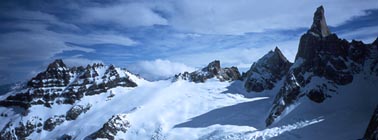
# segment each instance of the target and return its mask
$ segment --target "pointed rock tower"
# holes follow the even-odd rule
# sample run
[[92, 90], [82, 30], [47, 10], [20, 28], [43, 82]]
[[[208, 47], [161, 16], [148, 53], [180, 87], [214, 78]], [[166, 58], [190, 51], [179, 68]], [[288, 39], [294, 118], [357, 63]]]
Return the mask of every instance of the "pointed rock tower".
[[313, 34], [318, 35], [321, 37], [325, 37], [331, 34], [326, 23], [326, 20], [324, 14], [324, 10], [323, 6], [319, 6], [321, 7], [318, 7], [315, 13], [314, 12], [313, 23], [309, 31], [309, 32]]

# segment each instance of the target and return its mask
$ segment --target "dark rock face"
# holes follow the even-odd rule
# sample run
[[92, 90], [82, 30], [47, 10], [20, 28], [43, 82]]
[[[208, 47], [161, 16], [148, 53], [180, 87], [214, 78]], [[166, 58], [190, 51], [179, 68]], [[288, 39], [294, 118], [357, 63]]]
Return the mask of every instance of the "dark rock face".
[[25, 124], [21, 122], [20, 121], [16, 127], [12, 122], [10, 122], [1, 130], [0, 135], [0, 139], [3, 140], [25, 140], [26, 138], [27, 137], [34, 132], [40, 133], [42, 130], [42, 126], [41, 119], [37, 117], [33, 118], [35, 119], [29, 120], [25, 123]]
[[289, 74], [286, 78], [284, 83], [283, 88], [281, 88], [279, 92], [275, 98], [272, 109], [270, 114], [266, 120], [266, 125], [268, 126], [272, 124], [275, 120], [277, 118], [281, 115], [287, 106], [285, 105], [288, 104], [292, 104], [301, 97], [300, 94], [300, 86], [297, 82], [297, 80], [293, 74]]
[[368, 125], [368, 127], [365, 133], [364, 138], [364, 139], [369, 140], [377, 140], [378, 138], [378, 106], [377, 106], [374, 112]]
[[73, 137], [71, 135], [65, 134], [63, 135], [56, 140], [73, 140]]
[[60, 104], [72, 104], [86, 95], [88, 96], [98, 94], [105, 92], [109, 89], [119, 86], [124, 87], [135, 87], [138, 85], [125, 74], [125, 70], [115, 68], [114, 66], [105, 66], [102, 64], [97, 64], [89, 65], [85, 68], [80, 66], [71, 68], [66, 67], [62, 60], [58, 59], [51, 63], [45, 71], [40, 73], [28, 82], [26, 89], [17, 94], [7, 97], [7, 99], [0, 102], [0, 106], [10, 107], [11, 106], [19, 106], [26, 109], [33, 105], [44, 105], [49, 107], [55, 103]]
[[272, 89], [276, 83], [278, 81], [282, 79], [287, 73], [292, 63], [291, 64], [277, 47], [276, 47], [274, 51], [271, 51], [256, 62], [251, 67], [242, 78], [245, 79], [245, 87], [248, 92], [254, 91], [255, 92], [260, 92], [266, 90]]
[[130, 123], [126, 120], [126, 114], [118, 114], [109, 119], [103, 126], [103, 127], [86, 138], [89, 139], [93, 139], [104, 138], [110, 140], [114, 140], [114, 136], [119, 132], [122, 131], [120, 132], [126, 133], [127, 129], [130, 127]]
[[85, 105], [87, 106], [80, 105], [76, 105], [71, 108], [66, 114], [66, 120], [75, 120], [80, 114], [85, 113], [91, 108], [91, 105], [89, 104]]
[[283, 114], [288, 107], [295, 104], [301, 97], [305, 97], [317, 103], [321, 103], [328, 98], [332, 97], [335, 93], [339, 85], [345, 85], [351, 83], [353, 80], [353, 75], [364, 71], [363, 66], [368, 65], [371, 67], [369, 71], [376, 73], [376, 65], [373, 63], [378, 63], [378, 57], [374, 57], [372, 54], [377, 54], [376, 45], [372, 44], [365, 44], [360, 41], [355, 41], [349, 42], [344, 39], [339, 39], [336, 34], [330, 34], [328, 29], [325, 23], [323, 7], [319, 7], [314, 15], [314, 22], [310, 29], [301, 37], [297, 54], [293, 65], [288, 72], [283, 86], [277, 94], [270, 113], [266, 121], [266, 125], [268, 126], [272, 124], [276, 118]]
[[241, 76], [237, 68], [236, 67], [226, 68], [221, 68], [220, 63], [220, 61], [216, 60], [208, 64], [208, 66], [196, 71], [189, 73], [190, 72], [186, 72], [175, 75], [175, 77], [174, 81], [180, 79], [187, 80], [198, 83], [203, 82], [204, 82], [208, 79], [214, 78], [215, 77], [221, 81], [229, 81], [240, 80]]
[[44, 130], [51, 131], [57, 126], [61, 124], [65, 121], [65, 119], [64, 115], [60, 115], [60, 116], [55, 115], [55, 116], [49, 118], [44, 122], [43, 127]]

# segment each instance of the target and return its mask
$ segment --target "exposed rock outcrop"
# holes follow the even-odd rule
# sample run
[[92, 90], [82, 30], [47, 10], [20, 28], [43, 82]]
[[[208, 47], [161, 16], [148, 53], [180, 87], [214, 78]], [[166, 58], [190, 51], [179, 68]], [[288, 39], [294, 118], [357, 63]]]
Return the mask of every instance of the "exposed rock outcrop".
[[0, 139], [3, 140], [24, 140], [30, 135], [34, 132], [40, 133], [42, 131], [42, 127], [41, 118], [37, 117], [34, 117], [33, 119], [26, 121], [26, 123], [21, 122], [21, 121], [17, 123], [12, 122], [8, 122], [6, 126], [1, 130], [0, 135]]
[[114, 137], [120, 132], [126, 133], [126, 132], [130, 126], [130, 124], [127, 120], [127, 115], [125, 114], [118, 114], [111, 117], [103, 126], [103, 127], [94, 133], [87, 137], [87, 139], [96, 139], [101, 138], [110, 140], [114, 140]]
[[287, 60], [280, 50], [276, 47], [274, 51], [270, 51], [269, 53], [265, 55], [255, 63], [254, 63], [248, 71], [243, 75], [243, 79], [245, 79], [245, 83], [244, 85], [247, 91], [249, 92], [253, 91], [255, 92], [259, 92], [272, 89], [278, 81], [282, 79], [287, 73], [292, 63]]
[[85, 113], [91, 108], [91, 105], [89, 104], [85, 105], [87, 106], [81, 105], [76, 105], [74, 106], [69, 110], [68, 111], [66, 114], [66, 120], [75, 120], [80, 114]]
[[51, 131], [57, 126], [61, 124], [65, 121], [65, 119], [64, 115], [59, 115], [61, 116], [55, 115], [54, 116], [49, 118], [44, 122], [43, 127], [44, 130]]
[[178, 80], [179, 79], [187, 80], [198, 83], [200, 82], [204, 82], [208, 79], [214, 78], [215, 77], [221, 81], [229, 81], [240, 80], [241, 78], [241, 76], [237, 68], [236, 67], [226, 68], [221, 68], [219, 59], [214, 61], [208, 64], [209, 65], [199, 70], [189, 73], [190, 72], [186, 72], [175, 75], [175, 77], [174, 81]]

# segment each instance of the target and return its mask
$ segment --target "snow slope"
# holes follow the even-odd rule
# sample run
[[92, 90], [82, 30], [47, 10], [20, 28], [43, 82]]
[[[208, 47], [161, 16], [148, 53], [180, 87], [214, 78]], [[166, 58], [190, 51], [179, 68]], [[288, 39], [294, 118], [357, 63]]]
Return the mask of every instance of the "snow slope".
[[[75, 105], [91, 105], [91, 108], [86, 112], [82, 114], [75, 120], [65, 121], [50, 132], [45, 130], [40, 133], [33, 132], [28, 138], [33, 139], [56, 139], [65, 134], [73, 136], [74, 139], [84, 139], [101, 128], [103, 124], [107, 122], [114, 114], [126, 114], [126, 120], [130, 123], [130, 127], [126, 133], [122, 132], [117, 132], [116, 139], [169, 139], [173, 140], [180, 139], [243, 139], [247, 137], [254, 138], [268, 138], [312, 124], [320, 122], [320, 120], [302, 120], [289, 125], [270, 128], [266, 129], [264, 121], [270, 108], [274, 91], [268, 91], [258, 94], [250, 93], [246, 93], [242, 90], [243, 84], [241, 81], [229, 82], [221, 82], [214, 78], [204, 83], [196, 83], [180, 80], [172, 83], [171, 80], [138, 83], [139, 86], [134, 88], [120, 87], [115, 88], [108, 92], [92, 96], [87, 96], [81, 100], [76, 102]], [[15, 117], [9, 117], [7, 118], [18, 118], [22, 121], [30, 120], [33, 118], [38, 117], [44, 120], [54, 115], [64, 115], [66, 111], [70, 109], [71, 105], [59, 105], [55, 104], [50, 109], [42, 105], [35, 105], [31, 107], [28, 116], [24, 117], [16, 117], [19, 114], [15, 113]], [[1, 107], [0, 112], [12, 112], [13, 110]], [[2, 127], [10, 120], [2, 119]], [[113, 98], [108, 98], [110, 93], [114, 94]], [[243, 134], [249, 131], [248, 136]]]
[[[187, 140], [202, 139], [206, 140], [219, 139], [312, 139], [357, 139], [362, 137], [377, 99], [374, 93], [377, 89], [376, 78], [367, 78], [363, 75], [359, 75], [355, 83], [339, 88], [340, 94], [332, 97], [333, 99], [320, 104], [307, 100], [302, 100], [295, 109], [281, 120], [265, 129], [265, 120], [275, 96], [280, 86], [260, 93], [248, 93], [243, 91], [243, 81], [221, 82], [215, 78], [209, 80], [205, 83], [196, 83], [180, 80], [174, 82], [170, 80], [151, 82], [140, 82], [138, 87], [133, 88], [127, 87], [119, 87], [112, 89], [106, 93], [85, 97], [74, 105], [85, 105], [90, 104], [91, 108], [85, 113], [81, 114], [76, 120], [66, 121], [51, 131], [34, 132], [27, 138], [34, 139], [56, 139], [65, 134], [71, 135], [75, 139], [84, 139], [101, 128], [113, 115], [124, 114], [131, 127], [125, 132], [117, 132], [116, 139], [160, 140], [162, 139], [175, 140], [180, 139]], [[43, 120], [54, 115], [63, 115], [72, 106], [62, 105], [54, 105], [50, 108], [40, 105], [31, 106], [28, 116], [19, 118], [25, 121], [37, 116]], [[11, 112], [15, 110], [1, 107], [0, 112]], [[2, 127], [10, 120], [2, 119]], [[114, 94], [113, 98], [108, 98], [110, 93]], [[359, 89], [370, 89], [365, 91]], [[283, 80], [277, 83], [282, 84]]]

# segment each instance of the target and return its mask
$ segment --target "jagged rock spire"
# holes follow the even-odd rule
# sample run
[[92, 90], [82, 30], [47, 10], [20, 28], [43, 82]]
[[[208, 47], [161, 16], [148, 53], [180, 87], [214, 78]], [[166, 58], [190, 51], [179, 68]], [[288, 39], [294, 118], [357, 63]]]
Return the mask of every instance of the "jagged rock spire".
[[313, 23], [309, 31], [310, 32], [311, 32], [322, 37], [325, 37], [331, 34], [326, 23], [326, 20], [324, 14], [324, 10], [323, 6], [319, 6], [321, 7], [318, 7], [315, 13], [314, 12]]

